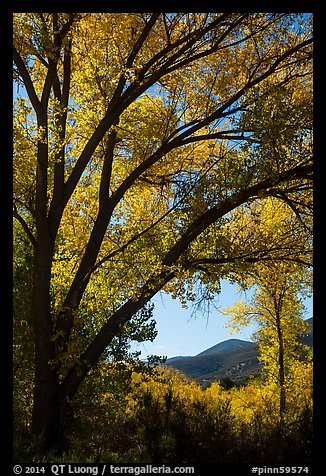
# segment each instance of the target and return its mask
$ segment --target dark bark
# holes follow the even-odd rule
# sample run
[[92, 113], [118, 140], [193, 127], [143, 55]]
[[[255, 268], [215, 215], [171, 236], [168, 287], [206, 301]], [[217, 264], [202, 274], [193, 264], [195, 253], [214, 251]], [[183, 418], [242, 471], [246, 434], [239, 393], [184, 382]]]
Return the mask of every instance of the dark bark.
[[58, 418], [58, 393], [59, 383], [58, 376], [52, 366], [51, 363], [55, 357], [53, 341], [51, 342], [52, 331], [53, 326], [50, 307], [50, 276], [52, 256], [52, 245], [51, 240], [44, 238], [48, 236], [45, 230], [41, 235], [36, 245], [34, 266], [32, 306], [33, 326], [35, 337], [35, 379], [33, 409], [32, 428], [33, 434], [39, 437], [44, 436], [46, 441], [43, 442], [48, 449], [58, 437], [55, 427], [55, 423]]
[[279, 391], [279, 411], [280, 421], [283, 422], [284, 416], [286, 409], [286, 399], [285, 378], [284, 355], [284, 344], [282, 328], [281, 323], [281, 319], [280, 310], [278, 310], [276, 316], [276, 321], [278, 344], [278, 377], [280, 390]]
[[[107, 321], [80, 358], [80, 363], [75, 366], [68, 374], [62, 386], [62, 390], [65, 397], [71, 399], [75, 394], [80, 384], [90, 369], [96, 362], [105, 349], [110, 343], [112, 339], [140, 308], [144, 306], [163, 286], [175, 276], [174, 272], [172, 268], [187, 250], [192, 241], [196, 239], [199, 235], [213, 223], [261, 191], [269, 188], [272, 183], [275, 187], [275, 179], [266, 179], [266, 180], [243, 191], [236, 193], [231, 197], [213, 207], [199, 217], [188, 228], [166, 255], [162, 261], [162, 265], [167, 269], [163, 271], [157, 276], [153, 276], [145, 283], [140, 292], [139, 298], [135, 300], [131, 299], [128, 301]], [[311, 172], [310, 166], [296, 167], [290, 172], [289, 170], [279, 177], [279, 183], [304, 176], [304, 177]], [[187, 267], [186, 260], [183, 266]]]
[[[81, 383], [91, 368], [97, 361], [111, 341], [136, 312], [140, 309], [175, 276], [172, 268], [187, 250], [190, 243], [214, 222], [252, 197], [262, 190], [267, 190], [271, 184], [275, 185], [275, 180], [268, 179], [260, 183], [236, 194], [223, 202], [210, 209], [193, 222], [162, 260], [163, 270], [159, 275], [153, 275], [143, 286], [137, 298], [129, 300], [118, 309], [103, 326], [80, 358], [78, 363], [70, 370], [61, 385], [57, 394], [59, 409], [57, 411], [60, 416], [56, 422], [57, 429], [55, 435], [61, 435], [63, 430], [64, 417], [67, 405], [74, 397]], [[280, 415], [284, 415], [285, 407], [284, 364], [284, 354], [282, 334], [280, 334], [279, 372], [280, 382]], [[310, 166], [302, 166], [285, 173], [279, 177], [279, 183], [293, 179], [297, 179], [310, 174], [311, 170]], [[72, 308], [67, 308], [66, 323], [70, 328], [72, 315], [68, 314]], [[78, 307], [82, 294], [73, 302], [74, 309]], [[183, 265], [187, 266], [186, 260]]]
[[[141, 289], [137, 298], [130, 299], [114, 313], [89, 345], [81, 357], [79, 363], [72, 368], [61, 385], [59, 385], [57, 358], [68, 343], [73, 323], [73, 310], [78, 308], [89, 279], [95, 267], [98, 254], [113, 211], [126, 192], [145, 172], [168, 152], [193, 141], [206, 140], [208, 135], [193, 136], [194, 133], [218, 119], [226, 116], [248, 89], [252, 88], [267, 78], [291, 55], [309, 44], [313, 40], [308, 40], [288, 50], [275, 60], [266, 71], [257, 77], [253, 77], [231, 97], [205, 118], [196, 120], [174, 131], [155, 153], [133, 170], [111, 197], [109, 197], [109, 185], [116, 134], [110, 134], [106, 156], [104, 160], [99, 201], [99, 212], [85, 252], [66, 298], [62, 312], [57, 321], [55, 330], [50, 307], [50, 288], [51, 270], [54, 242], [63, 212], [94, 152], [112, 125], [118, 123], [121, 113], [144, 92], [168, 73], [187, 65], [216, 51], [230, 31], [238, 26], [248, 14], [238, 14], [228, 28], [222, 32], [205, 51], [191, 53], [193, 48], [206, 34], [232, 15], [225, 13], [171, 44], [167, 33], [167, 45], [150, 59], [139, 71], [137, 80], [126, 87], [126, 77], [122, 73], [105, 115], [99, 121], [66, 182], [64, 182], [64, 166], [65, 152], [63, 146], [56, 158], [53, 198], [48, 212], [48, 188], [47, 184], [48, 168], [48, 153], [46, 140], [39, 140], [35, 208], [36, 228], [33, 294], [33, 321], [35, 336], [35, 383], [33, 417], [33, 432], [37, 435], [44, 435], [44, 450], [56, 445], [62, 436], [65, 413], [69, 404], [89, 370], [96, 362], [114, 337], [133, 316], [142, 307], [174, 276], [172, 267], [180, 258], [195, 238], [217, 220], [259, 192], [275, 185], [275, 179], [269, 179], [234, 195], [229, 199], [212, 207], [193, 222], [166, 255], [162, 263], [164, 271], [157, 275], [153, 275]], [[26, 65], [16, 49], [14, 49], [14, 60], [19, 70], [37, 117], [38, 126], [44, 128], [44, 139], [47, 139], [47, 106], [51, 89], [63, 107], [67, 107], [69, 99], [71, 65], [70, 42], [66, 45], [63, 66], [63, 84], [61, 89], [58, 77], [57, 64], [64, 39], [77, 15], [72, 13], [59, 32], [57, 14], [53, 14], [53, 36], [56, 56], [42, 63], [48, 68], [40, 101], [37, 95]], [[154, 13], [146, 23], [126, 61], [126, 67], [131, 68], [160, 14]], [[311, 169], [307, 166], [285, 172], [278, 182], [304, 177]], [[60, 139], [64, 140], [67, 114], [63, 113], [57, 121], [62, 131]], [[62, 338], [53, 343], [54, 330], [64, 332]], [[211, 134], [210, 138], [227, 138], [221, 133]]]

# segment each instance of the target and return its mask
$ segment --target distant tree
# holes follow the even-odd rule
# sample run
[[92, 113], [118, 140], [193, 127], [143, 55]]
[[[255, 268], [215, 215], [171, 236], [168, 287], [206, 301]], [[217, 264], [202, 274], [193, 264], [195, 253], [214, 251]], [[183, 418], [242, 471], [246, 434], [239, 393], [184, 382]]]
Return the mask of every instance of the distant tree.
[[303, 334], [306, 327], [303, 317], [304, 305], [302, 301], [311, 292], [311, 274], [297, 265], [281, 263], [276, 264], [267, 263], [260, 265], [258, 271], [250, 281], [255, 287], [253, 294], [249, 302], [240, 301], [232, 307], [227, 308], [226, 312], [230, 315], [230, 325], [237, 329], [254, 321], [260, 324], [255, 336], [259, 344], [260, 358], [263, 364], [263, 373], [267, 381], [277, 387], [279, 395], [279, 415], [282, 422], [287, 407], [286, 402], [287, 393], [291, 391], [291, 383], [295, 376], [296, 363], [301, 359], [304, 354], [303, 350], [304, 346], [300, 342], [300, 338]]
[[[194, 283], [201, 280], [208, 296], [219, 291], [219, 279], [228, 276], [236, 276], [260, 260], [296, 260], [309, 263], [310, 232], [307, 228], [312, 175], [311, 106], [312, 39], [310, 15], [271, 13], [16, 13], [14, 17], [14, 77], [18, 92], [14, 107], [14, 216], [33, 248], [32, 288], [30, 294], [35, 354], [34, 358], [33, 433], [44, 437], [44, 452], [55, 446], [62, 435], [67, 408], [90, 370], [128, 322], [162, 289], [185, 298], [192, 297]], [[292, 220], [279, 236], [273, 232], [278, 223], [256, 217], [255, 204], [271, 196], [287, 207]]]
[[236, 382], [234, 382], [231, 378], [227, 377], [224, 378], [219, 381], [219, 382], [221, 386], [222, 387], [227, 390], [235, 386], [236, 386]]

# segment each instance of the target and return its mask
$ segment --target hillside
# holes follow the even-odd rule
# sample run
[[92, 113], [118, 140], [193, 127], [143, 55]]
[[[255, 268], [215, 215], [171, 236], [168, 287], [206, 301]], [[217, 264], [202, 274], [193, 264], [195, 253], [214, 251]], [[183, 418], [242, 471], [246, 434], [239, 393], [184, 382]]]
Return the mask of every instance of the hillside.
[[[190, 378], [201, 383], [210, 382], [229, 378], [235, 382], [239, 382], [245, 379], [250, 375], [256, 375], [260, 373], [261, 368], [261, 364], [258, 359], [259, 353], [257, 344], [253, 342], [236, 339], [229, 339], [215, 345], [192, 357], [173, 357], [167, 360], [164, 365], [176, 368]], [[313, 317], [306, 321], [308, 324], [307, 332], [299, 339], [306, 345], [313, 346]]]
[[213, 346], [198, 354], [197, 357], [200, 356], [212, 355], [218, 353], [228, 353], [238, 351], [242, 351], [251, 348], [253, 343], [251, 342], [238, 339], [229, 339], [225, 341], [224, 341]]
[[192, 379], [203, 382], [218, 380], [228, 377], [234, 380], [241, 380], [251, 374], [258, 373], [260, 368], [258, 360], [258, 349], [256, 343], [235, 339], [229, 339], [210, 348], [193, 357], [178, 358], [178, 359], [173, 358], [166, 361], [165, 365], [171, 366], [179, 370]]
[[313, 318], [310, 318], [305, 321], [308, 325], [307, 331], [300, 339], [302, 343], [311, 347], [313, 346]]

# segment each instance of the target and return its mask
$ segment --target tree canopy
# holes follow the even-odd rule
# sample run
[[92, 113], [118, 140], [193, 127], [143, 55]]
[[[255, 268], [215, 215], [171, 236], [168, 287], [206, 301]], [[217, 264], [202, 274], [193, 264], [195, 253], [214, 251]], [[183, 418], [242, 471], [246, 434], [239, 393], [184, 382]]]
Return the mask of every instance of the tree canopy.
[[33, 335], [35, 349], [34, 432], [57, 438], [54, 421], [63, 422], [66, 402], [72, 399], [86, 375], [121, 329], [161, 288], [185, 300], [193, 297], [195, 283], [200, 282], [207, 298], [218, 291], [221, 278], [239, 280], [258, 262], [275, 261], [300, 264], [303, 268], [311, 265], [312, 93], [312, 17], [306, 14], [256, 13], [15, 13], [14, 18], [14, 78], [17, 88], [14, 112], [14, 216], [30, 243], [33, 259], [30, 292]]

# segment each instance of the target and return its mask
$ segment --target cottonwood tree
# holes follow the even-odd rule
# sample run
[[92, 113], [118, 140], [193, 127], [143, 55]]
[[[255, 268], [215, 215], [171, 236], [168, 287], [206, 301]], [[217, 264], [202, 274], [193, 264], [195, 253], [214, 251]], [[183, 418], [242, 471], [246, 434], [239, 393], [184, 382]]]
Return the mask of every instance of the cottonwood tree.
[[243, 327], [255, 321], [259, 326], [255, 336], [259, 346], [259, 358], [263, 365], [263, 375], [265, 379], [277, 392], [279, 401], [279, 414], [280, 422], [284, 423], [286, 415], [288, 397], [291, 393], [293, 382], [298, 364], [305, 358], [310, 360], [308, 349], [299, 341], [306, 331], [307, 325], [303, 319], [304, 306], [303, 301], [311, 292], [311, 274], [300, 263], [280, 262], [276, 263], [269, 261], [259, 264], [259, 267], [246, 278], [246, 285], [255, 286], [252, 296], [249, 301], [239, 301], [223, 311], [230, 316], [229, 324], [233, 329], [238, 331]]
[[[81, 383], [115, 336], [156, 293], [163, 289], [179, 296], [191, 297], [194, 283], [199, 280], [210, 293], [218, 291], [219, 279], [236, 274], [261, 259], [308, 261], [309, 236], [306, 221], [311, 205], [310, 195], [312, 171], [311, 133], [311, 86], [312, 36], [310, 15], [266, 13], [18, 13], [14, 17], [14, 76], [17, 92], [14, 108], [14, 216], [33, 246], [32, 319], [35, 353], [35, 375], [33, 405], [33, 433], [44, 437], [44, 450], [53, 446], [61, 439], [67, 405], [75, 395]], [[292, 228], [277, 236], [268, 231], [268, 223], [255, 216], [255, 204], [269, 195], [282, 202], [296, 218]], [[242, 219], [256, 224], [241, 235], [239, 225]], [[298, 233], [307, 239], [294, 240]]]

